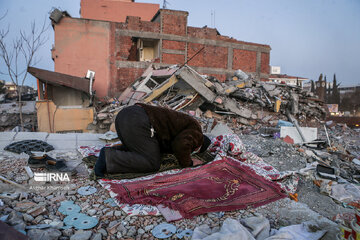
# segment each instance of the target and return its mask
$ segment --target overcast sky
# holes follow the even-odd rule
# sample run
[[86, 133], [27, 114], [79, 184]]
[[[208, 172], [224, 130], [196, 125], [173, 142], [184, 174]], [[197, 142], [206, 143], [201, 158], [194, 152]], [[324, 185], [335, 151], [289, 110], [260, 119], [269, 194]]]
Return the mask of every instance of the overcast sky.
[[[320, 73], [326, 74], [328, 80], [332, 81], [334, 72], [342, 86], [356, 85], [360, 83], [360, 0], [261, 0], [167, 0], [169, 9], [189, 11], [188, 25], [196, 27], [216, 27], [221, 34], [245, 41], [271, 45], [270, 66], [281, 66], [281, 72], [285, 74], [299, 76], [317, 80]], [[7, 11], [7, 15], [0, 23], [0, 29], [10, 26], [9, 40], [18, 35], [19, 29], [26, 29], [30, 27], [30, 22], [34, 19], [39, 26], [45, 20], [50, 24], [48, 17], [49, 13], [53, 7], [68, 11], [72, 17], [79, 17], [80, 0], [0, 0], [0, 17]], [[53, 71], [54, 67], [50, 51], [53, 41], [54, 32], [51, 27], [47, 30], [48, 41], [37, 55], [42, 60], [35, 66]], [[163, 0], [139, 0], [138, 2], [158, 3], [162, 6]], [[32, 86], [36, 86], [34, 78], [30, 77], [25, 84]], [[6, 76], [2, 75], [0, 79], [11, 80]], [[4, 63], [0, 61], [0, 69], [4, 69]], [[214, 11], [215, 19], [211, 16]]]

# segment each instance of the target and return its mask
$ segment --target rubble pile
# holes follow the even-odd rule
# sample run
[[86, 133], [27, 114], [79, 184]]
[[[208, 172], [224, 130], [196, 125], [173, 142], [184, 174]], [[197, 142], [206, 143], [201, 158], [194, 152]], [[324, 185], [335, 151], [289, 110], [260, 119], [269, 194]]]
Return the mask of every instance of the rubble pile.
[[97, 116], [97, 122], [99, 129], [108, 129], [115, 113], [123, 106], [134, 105], [137, 101], [167, 107], [174, 110], [184, 111], [200, 119], [214, 119], [227, 122], [235, 129], [244, 126], [251, 126], [256, 129], [265, 126], [276, 126], [279, 120], [288, 120], [290, 113], [301, 125], [314, 126], [320, 121], [325, 119], [326, 113], [323, 102], [317, 99], [312, 93], [297, 87], [281, 84], [258, 81], [252, 74], [248, 75], [240, 70], [235, 71], [233, 76], [228, 78], [225, 82], [221, 82], [214, 77], [200, 74], [187, 65], [181, 67], [177, 66], [156, 68], [152, 64], [138, 80], [124, 91], [121, 96], [99, 110]]
[[[21, 125], [20, 122], [19, 108], [18, 104], [14, 102], [15, 103], [6, 103], [0, 104], [0, 111], [1, 115], [0, 122], [0, 131], [10, 131], [14, 130], [14, 131]], [[23, 102], [22, 111], [23, 120], [24, 126], [24, 130], [22, 131], [32, 131], [36, 129], [37, 124], [36, 115], [35, 103], [34, 101], [30, 101], [28, 102]]]

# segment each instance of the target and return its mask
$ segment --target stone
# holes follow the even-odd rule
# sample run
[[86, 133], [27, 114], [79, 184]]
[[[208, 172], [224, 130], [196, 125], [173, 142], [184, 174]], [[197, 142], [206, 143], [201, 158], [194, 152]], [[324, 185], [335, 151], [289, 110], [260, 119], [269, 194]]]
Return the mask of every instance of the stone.
[[73, 235], [74, 234], [74, 230], [70, 228], [68, 229], [66, 229], [62, 231], [63, 235], [67, 237], [69, 237]]
[[46, 210], [47, 212], [46, 207], [42, 206], [37, 206], [37, 207], [30, 209], [25, 213], [32, 215], [31, 216], [35, 217], [46, 212]]
[[122, 223], [120, 222], [114, 221], [110, 223], [108, 229], [107, 227], [107, 232], [110, 234], [114, 234], [118, 231], [116, 231], [118, 226]]
[[50, 225], [54, 228], [59, 229], [63, 227], [64, 225], [65, 224], [61, 221], [54, 221], [48, 224]]
[[136, 232], [136, 227], [135, 226], [131, 226], [127, 233], [127, 236], [133, 237], [136, 236], [137, 230]]
[[49, 240], [58, 240], [61, 235], [61, 233], [59, 230], [55, 229], [48, 229], [44, 230], [38, 229], [32, 229], [27, 232], [27, 236], [28, 236], [30, 240], [40, 240], [44, 239]]
[[94, 234], [91, 238], [91, 240], [102, 240], [102, 234], [101, 233], [98, 233]]
[[42, 215], [40, 215], [36, 217], [33, 221], [35, 224], [39, 224], [44, 218]]
[[123, 236], [121, 232], [117, 232], [116, 236], [118, 240], [119, 239], [123, 237], [121, 236]]
[[145, 230], [141, 228], [139, 228], [137, 232], [139, 236], [140, 235], [141, 235], [145, 233]]
[[108, 235], [106, 230], [102, 228], [97, 231], [102, 234], [103, 237], [107, 237], [107, 235]]
[[114, 211], [114, 216], [119, 217], [121, 217], [122, 213], [122, 211]]
[[13, 226], [13, 228], [19, 231], [25, 231], [26, 224], [23, 222], [21, 223], [20, 223], [16, 225]]
[[23, 217], [24, 221], [29, 222], [33, 221], [35, 219], [30, 215], [25, 213], [24, 215], [23, 213]]
[[12, 211], [9, 215], [6, 220], [7, 223], [12, 226], [23, 223], [23, 219], [22, 214], [16, 211]]
[[37, 197], [33, 197], [33, 201], [37, 203], [42, 202], [46, 201], [45, 200], [45, 198], [40, 196], [35, 196]]
[[146, 226], [144, 227], [146, 228], [144, 228], [146, 232], [150, 231], [155, 227], [151, 224]]
[[23, 212], [24, 212], [37, 205], [36, 204], [36, 203], [29, 201], [24, 201], [22, 202], [15, 203], [17, 204], [15, 206], [16, 210]]
[[92, 232], [90, 231], [77, 231], [75, 234], [70, 237], [70, 240], [86, 240], [90, 239], [90, 238], [92, 234]]
[[91, 209], [87, 211], [88, 215], [92, 216], [96, 214], [97, 210], [93, 209]]
[[114, 215], [114, 211], [110, 211], [106, 213], [105, 216], [110, 217], [112, 217]]

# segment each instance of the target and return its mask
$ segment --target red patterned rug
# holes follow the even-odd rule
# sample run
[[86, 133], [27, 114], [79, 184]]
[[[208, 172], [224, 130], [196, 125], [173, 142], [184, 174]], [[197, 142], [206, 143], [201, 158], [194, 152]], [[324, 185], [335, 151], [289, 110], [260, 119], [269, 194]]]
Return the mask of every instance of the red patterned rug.
[[189, 168], [178, 171], [173, 171], [157, 174], [137, 180], [107, 180], [103, 179], [101, 183], [105, 188], [112, 192], [117, 202], [132, 204], [148, 204], [156, 206], [161, 204], [174, 210], [178, 210], [183, 217], [188, 218], [209, 212], [226, 211], [258, 207], [286, 197], [285, 193], [279, 186], [263, 177], [258, 175], [250, 168], [231, 158], [224, 158], [221, 160], [215, 161], [197, 168]]

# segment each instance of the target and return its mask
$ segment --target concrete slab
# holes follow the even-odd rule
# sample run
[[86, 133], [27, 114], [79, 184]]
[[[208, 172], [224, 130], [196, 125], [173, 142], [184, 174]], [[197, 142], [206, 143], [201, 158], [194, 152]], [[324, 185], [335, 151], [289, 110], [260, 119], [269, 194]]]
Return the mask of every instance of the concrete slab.
[[77, 139], [77, 134], [75, 133], [67, 133], [63, 134], [57, 133], [49, 133], [49, 134], [46, 140], [49, 141], [53, 141], [51, 140], [58, 141], [68, 141], [68, 140], [72, 141], [76, 141]]
[[8, 145], [12, 143], [12, 141], [10, 140], [0, 140], [0, 151], [4, 151], [4, 148]]
[[216, 136], [228, 134], [234, 134], [234, 133], [227, 125], [222, 123], [219, 123], [211, 130], [210, 135]]
[[45, 141], [49, 144], [53, 146], [55, 150], [75, 150], [77, 147], [76, 140], [71, 140], [67, 139], [69, 140], [51, 140]]
[[100, 134], [86, 133], [79, 133], [78, 135], [77, 133], [77, 138], [78, 142], [80, 140], [90, 141], [95, 140], [95, 141], [100, 139], [98, 138], [104, 134]]
[[16, 132], [0, 132], [0, 141], [4, 140], [8, 140], [12, 141], [13, 140], [15, 135], [16, 135]]
[[18, 132], [15, 137], [14, 140], [20, 141], [21, 140], [40, 140], [45, 141], [45, 140], [48, 135], [48, 133], [46, 132]]
[[[281, 138], [285, 138], [287, 136], [291, 137], [294, 141], [295, 144], [298, 144], [303, 142], [301, 137], [299, 133], [296, 128], [297, 127], [281, 127], [280, 136]], [[317, 128], [301, 127], [300, 126], [301, 131], [304, 136], [306, 142], [310, 142], [313, 141], [317, 139]]]

